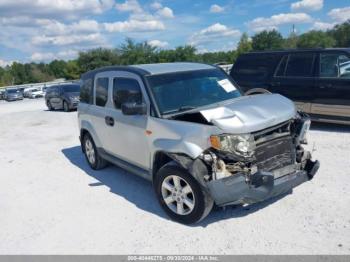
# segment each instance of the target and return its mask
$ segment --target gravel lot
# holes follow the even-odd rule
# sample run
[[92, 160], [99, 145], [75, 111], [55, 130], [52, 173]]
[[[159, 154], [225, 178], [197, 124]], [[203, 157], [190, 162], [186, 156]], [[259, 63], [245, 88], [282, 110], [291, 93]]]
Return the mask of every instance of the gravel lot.
[[321, 161], [321, 168], [315, 179], [296, 188], [293, 193], [266, 202], [243, 208], [229, 208], [212, 212], [207, 219], [194, 226], [186, 226], [172, 222], [167, 218], [158, 205], [150, 183], [116, 167], [110, 167], [101, 171], [92, 171], [88, 166], [80, 149], [78, 137], [77, 113], [52, 112], [46, 111], [43, 99], [7, 103], [0, 100], [0, 254], [159, 254], [342, 254], [350, 254], [350, 127], [322, 124], [314, 125], [309, 137], [310, 145], [315, 144], [317, 150], [313, 155]]

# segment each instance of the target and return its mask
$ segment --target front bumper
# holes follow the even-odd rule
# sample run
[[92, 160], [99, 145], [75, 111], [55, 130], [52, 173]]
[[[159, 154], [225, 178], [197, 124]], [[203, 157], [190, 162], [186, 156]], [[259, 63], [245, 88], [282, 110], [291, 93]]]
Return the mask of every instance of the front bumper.
[[280, 195], [289, 191], [295, 187], [313, 178], [319, 167], [319, 161], [309, 161], [304, 170], [299, 170], [287, 175], [275, 179], [273, 173], [267, 172], [259, 172], [253, 175], [250, 183], [247, 183], [244, 175], [239, 175], [231, 176], [221, 179], [211, 181], [207, 184], [209, 191], [215, 202], [219, 206], [223, 206], [233, 204], [250, 204], [260, 202], [273, 197]]

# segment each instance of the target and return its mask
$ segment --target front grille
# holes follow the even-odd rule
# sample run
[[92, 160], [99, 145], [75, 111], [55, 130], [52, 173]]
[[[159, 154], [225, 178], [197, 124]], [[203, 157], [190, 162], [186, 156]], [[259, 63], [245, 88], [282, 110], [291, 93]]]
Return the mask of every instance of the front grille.
[[291, 136], [287, 136], [278, 138], [262, 143], [257, 146], [255, 154], [256, 160], [256, 164], [259, 170], [266, 171], [272, 171], [295, 163], [296, 154], [294, 145], [293, 140]]

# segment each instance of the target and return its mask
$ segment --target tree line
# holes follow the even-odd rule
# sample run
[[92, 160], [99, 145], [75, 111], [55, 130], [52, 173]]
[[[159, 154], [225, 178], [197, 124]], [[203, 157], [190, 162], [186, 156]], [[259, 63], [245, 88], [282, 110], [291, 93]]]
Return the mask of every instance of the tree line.
[[70, 61], [59, 60], [55, 60], [49, 63], [21, 63], [15, 62], [11, 65], [4, 68], [0, 67], [0, 86], [4, 86], [48, 81], [59, 78], [74, 79], [78, 79], [82, 73], [99, 67], [113, 65], [124, 65], [150, 63], [173, 62], [187, 61], [209, 63], [218, 63], [222, 62], [233, 63], [240, 54], [251, 51], [255, 51], [297, 48], [318, 48], [341, 47], [350, 47], [350, 19], [346, 22], [335, 26], [331, 29], [327, 31], [321, 31], [313, 30], [300, 35], [293, 32], [285, 38], [276, 30], [259, 32], [250, 38], [246, 33], [243, 34], [235, 50], [217, 52], [197, 53], [196, 47], [187, 45], [168, 50], [160, 49], [150, 45], [146, 42], [137, 43], [131, 39], [126, 39], [124, 43], [114, 49], [102, 48], [98, 48], [78, 53], [78, 58]]

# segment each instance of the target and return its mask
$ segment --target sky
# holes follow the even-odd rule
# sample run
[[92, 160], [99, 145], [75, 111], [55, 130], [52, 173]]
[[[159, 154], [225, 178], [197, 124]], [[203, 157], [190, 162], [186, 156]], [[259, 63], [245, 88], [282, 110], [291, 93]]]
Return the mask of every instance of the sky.
[[350, 0], [204, 0], [73, 0], [0, 0], [0, 66], [10, 65], [13, 61], [24, 62], [48, 62], [55, 59], [62, 59], [67, 60], [76, 58], [79, 51], [100, 47], [115, 48], [128, 37], [138, 41], [146, 41], [151, 45], [160, 48], [169, 49], [188, 44], [195, 46], [199, 52], [233, 50], [236, 46], [243, 32], [247, 32], [250, 37], [259, 31], [277, 29], [285, 36], [291, 33], [293, 24], [298, 34], [314, 29], [321, 30], [327, 30], [335, 24], [343, 22], [350, 18]]

